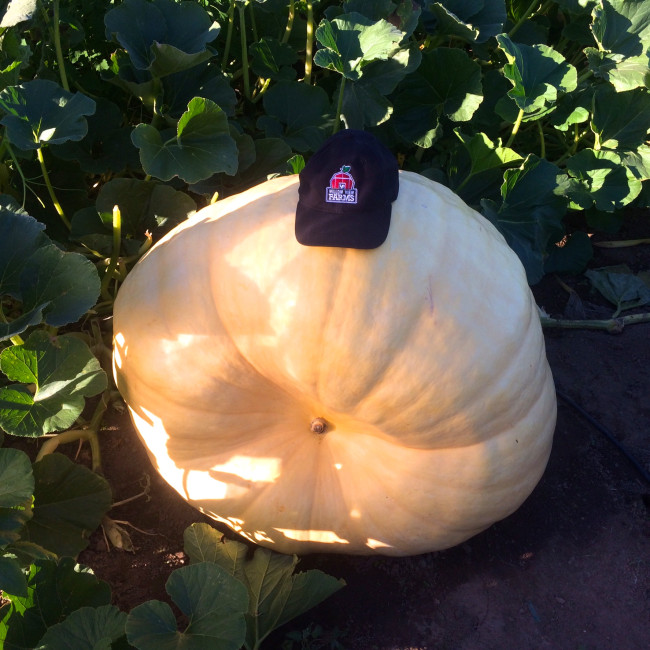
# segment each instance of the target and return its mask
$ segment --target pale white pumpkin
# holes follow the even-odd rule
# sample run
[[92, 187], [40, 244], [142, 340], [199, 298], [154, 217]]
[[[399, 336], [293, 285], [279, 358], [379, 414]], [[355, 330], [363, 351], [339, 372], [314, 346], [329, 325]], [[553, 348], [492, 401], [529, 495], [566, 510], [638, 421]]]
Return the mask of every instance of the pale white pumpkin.
[[543, 473], [550, 451], [556, 416], [556, 399], [537, 310], [519, 260], [492, 225], [445, 188], [414, 173], [400, 172], [400, 190], [386, 243], [372, 250], [300, 246], [293, 235], [298, 177], [277, 178], [205, 208], [154, 246], [130, 273], [120, 291], [114, 310], [114, 368], [116, 381], [155, 467], [188, 502], [251, 540], [282, 552], [320, 552], [414, 554], [454, 546], [513, 512], [530, 493]]

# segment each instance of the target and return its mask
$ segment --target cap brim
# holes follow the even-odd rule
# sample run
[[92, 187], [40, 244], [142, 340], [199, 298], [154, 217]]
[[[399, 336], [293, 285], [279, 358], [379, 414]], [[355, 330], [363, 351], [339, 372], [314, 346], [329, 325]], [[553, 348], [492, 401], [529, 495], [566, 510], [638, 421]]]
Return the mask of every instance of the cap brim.
[[363, 213], [357, 212], [342, 217], [340, 213], [314, 208], [299, 202], [296, 209], [295, 230], [295, 236], [299, 243], [306, 246], [338, 247], [345, 248], [372, 249], [381, 246], [386, 239], [389, 231], [392, 205], [388, 203], [374, 208]]

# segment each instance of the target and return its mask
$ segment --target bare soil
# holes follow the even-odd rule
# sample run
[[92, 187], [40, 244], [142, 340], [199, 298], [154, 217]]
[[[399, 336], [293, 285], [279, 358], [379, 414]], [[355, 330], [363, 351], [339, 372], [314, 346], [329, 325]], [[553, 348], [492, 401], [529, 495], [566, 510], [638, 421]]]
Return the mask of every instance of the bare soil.
[[[573, 405], [560, 396], [554, 447], [546, 473], [532, 495], [516, 513], [460, 546], [449, 550], [407, 558], [357, 557], [322, 555], [304, 557], [299, 568], [318, 568], [346, 580], [347, 586], [333, 597], [277, 632], [263, 647], [280, 649], [287, 632], [317, 625], [348, 650], [538, 650], [643, 650], [650, 647], [650, 485], [620, 450]], [[163, 588], [171, 570], [186, 563], [181, 534], [193, 522], [210, 521], [185, 503], [154, 471], [126, 416], [114, 413], [109, 419], [101, 440], [104, 471], [119, 501], [137, 493], [144, 472], [152, 477], [150, 501], [139, 500], [112, 510], [111, 517], [128, 521], [149, 534], [131, 530], [135, 553], [107, 549], [101, 532], [96, 532], [79, 558], [112, 586], [115, 604], [126, 611], [147, 599], [169, 600]], [[650, 323], [631, 325], [619, 334], [580, 330], [546, 329], [547, 353], [560, 394], [577, 403], [629, 450], [646, 472], [650, 472]], [[621, 249], [598, 249], [592, 267], [626, 263], [635, 271], [650, 270], [650, 246]], [[554, 277], [548, 277], [534, 289], [538, 303], [554, 316], [563, 316], [569, 296]], [[589, 315], [610, 315], [613, 309], [591, 291], [584, 276], [562, 278], [577, 291]], [[622, 236], [650, 236], [650, 222], [645, 215], [632, 216]], [[329, 648], [329, 644], [304, 646]]]

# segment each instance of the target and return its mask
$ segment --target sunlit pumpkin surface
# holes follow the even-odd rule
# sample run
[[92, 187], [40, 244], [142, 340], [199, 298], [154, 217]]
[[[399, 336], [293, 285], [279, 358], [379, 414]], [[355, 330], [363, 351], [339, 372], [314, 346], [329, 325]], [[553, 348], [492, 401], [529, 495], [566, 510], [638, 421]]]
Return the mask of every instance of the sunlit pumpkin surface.
[[301, 246], [293, 236], [298, 177], [277, 178], [202, 210], [156, 245], [136, 266], [123, 285], [114, 308], [114, 368], [117, 384], [129, 407], [136, 428], [160, 474], [191, 504], [253, 541], [282, 552], [330, 552], [408, 555], [454, 546], [513, 512], [531, 492], [544, 470], [550, 451], [556, 412], [555, 394], [537, 311], [521, 263], [492, 225], [445, 188], [416, 174], [400, 172], [400, 195], [393, 205], [389, 237], [379, 249], [365, 250]]

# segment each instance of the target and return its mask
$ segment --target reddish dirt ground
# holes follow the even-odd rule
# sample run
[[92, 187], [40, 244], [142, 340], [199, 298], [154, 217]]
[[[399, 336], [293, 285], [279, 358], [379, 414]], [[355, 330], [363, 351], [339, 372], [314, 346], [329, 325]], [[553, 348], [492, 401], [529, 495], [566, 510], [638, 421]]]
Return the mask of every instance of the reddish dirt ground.
[[[309, 648], [343, 647], [349, 650], [542, 650], [643, 650], [650, 647], [650, 485], [606, 436], [570, 404], [560, 398], [554, 446], [547, 471], [531, 496], [517, 512], [460, 546], [449, 550], [408, 558], [357, 557], [322, 555], [304, 557], [298, 568], [318, 568], [346, 580], [347, 586], [321, 605], [277, 631], [262, 647], [279, 650], [287, 632], [317, 624], [341, 645], [305, 645]], [[186, 563], [181, 536], [190, 523], [208, 520], [189, 506], [155, 474], [126, 416], [113, 413], [101, 439], [104, 471], [119, 501], [137, 493], [143, 473], [151, 475], [150, 501], [140, 500], [115, 509], [110, 514], [153, 534], [131, 531], [135, 552], [107, 551], [101, 532], [96, 532], [79, 559], [112, 585], [114, 603], [126, 611], [150, 598], [169, 600], [163, 588], [171, 570]], [[619, 334], [577, 330], [546, 329], [547, 353], [559, 391], [581, 406], [631, 452], [648, 473], [650, 467], [650, 323], [631, 325]], [[650, 246], [614, 250], [599, 249], [591, 267], [625, 262], [635, 271], [650, 270]], [[568, 295], [554, 278], [548, 277], [534, 290], [538, 303], [554, 316], [562, 316]], [[582, 298], [586, 307], [608, 316], [613, 310], [591, 292], [583, 276], [565, 279]], [[648, 218], [632, 218], [624, 236], [649, 236]]]

